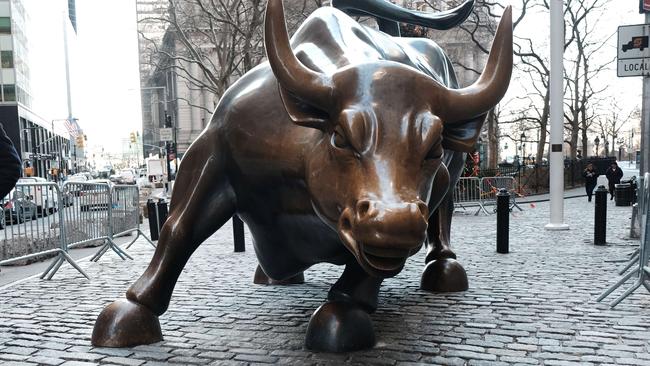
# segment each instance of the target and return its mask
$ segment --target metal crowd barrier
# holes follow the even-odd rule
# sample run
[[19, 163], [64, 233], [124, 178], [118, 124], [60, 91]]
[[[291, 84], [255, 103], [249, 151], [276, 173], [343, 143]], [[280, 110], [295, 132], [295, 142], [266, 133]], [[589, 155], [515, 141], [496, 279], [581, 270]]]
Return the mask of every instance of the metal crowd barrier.
[[68, 248], [78, 247], [91, 242], [103, 241], [103, 245], [91, 260], [96, 262], [108, 249], [112, 249], [123, 259], [132, 258], [113, 242], [113, 229], [112, 209], [114, 205], [111, 186], [107, 183], [65, 182], [63, 191], [71, 194], [73, 202], [73, 210], [66, 210], [64, 226], [66, 234]]
[[129, 249], [141, 235], [149, 244], [155, 248], [156, 246], [144, 233], [140, 228], [140, 220], [141, 216], [140, 207], [140, 199], [139, 188], [134, 185], [118, 185], [113, 187], [112, 195], [113, 199], [112, 216], [112, 228], [114, 232], [113, 237], [136, 233], [136, 237], [125, 247]]
[[68, 254], [64, 214], [72, 206], [71, 197], [54, 182], [36, 182], [34, 183], [18, 183], [8, 196], [1, 199], [0, 203], [3, 212], [0, 218], [2, 228], [0, 234], [0, 265], [9, 265], [55, 255], [55, 259], [42, 275], [41, 278], [51, 279], [63, 263], [67, 261], [85, 277], [90, 278]]
[[141, 235], [155, 248], [155, 244], [140, 229], [140, 213], [139, 190], [137, 186], [120, 185], [112, 187], [107, 183], [67, 182], [62, 187], [52, 182], [37, 182], [33, 183], [19, 183], [6, 198], [0, 197], [0, 206], [2, 213], [0, 217], [0, 266], [38, 260], [55, 255], [54, 260], [40, 277], [49, 280], [54, 276], [64, 262], [68, 262], [84, 276], [90, 278], [67, 253], [70, 249], [94, 242], [103, 242], [99, 250], [90, 260], [97, 261], [111, 249], [122, 259], [133, 258], [113, 242], [115, 236], [137, 233], [136, 237], [127, 245], [128, 249]]
[[598, 297], [596, 301], [600, 302], [621, 286], [631, 278], [636, 277], [634, 284], [626, 290], [609, 305], [613, 308], [635, 291], [642, 285], [650, 292], [650, 267], [647, 265], [650, 260], [650, 213], [647, 206], [650, 199], [650, 173], [646, 172], [638, 187], [639, 208], [637, 216], [640, 220], [641, 235], [639, 248], [630, 254], [629, 262], [618, 274], [622, 274], [631, 269], [631, 270]]
[[454, 209], [461, 209], [465, 211], [469, 208], [477, 207], [477, 211], [473, 215], [477, 215], [482, 211], [488, 214], [483, 205], [483, 202], [481, 198], [481, 180], [477, 177], [461, 177], [455, 187], [453, 193]]
[[510, 195], [510, 209], [517, 208], [521, 211], [521, 209], [516, 202], [516, 198], [517, 194], [516, 189], [516, 181], [514, 177], [496, 176], [498, 177], [483, 177], [480, 184], [481, 190], [481, 199], [483, 203], [483, 206], [491, 205], [495, 207], [494, 211], [496, 211], [496, 204], [497, 195], [501, 189], [506, 189]]

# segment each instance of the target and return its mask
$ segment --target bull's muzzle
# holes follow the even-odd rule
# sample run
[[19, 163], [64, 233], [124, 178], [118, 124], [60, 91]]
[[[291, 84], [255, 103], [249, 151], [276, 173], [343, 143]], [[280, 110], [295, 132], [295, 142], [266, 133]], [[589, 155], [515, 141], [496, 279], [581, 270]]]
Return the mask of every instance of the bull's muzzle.
[[423, 201], [393, 203], [371, 200], [359, 200], [353, 208], [349, 207], [344, 210], [340, 217], [338, 227], [340, 236], [346, 246], [355, 256], [360, 264], [369, 274], [379, 277], [392, 277], [401, 271], [407, 258], [419, 250], [426, 239], [429, 213], [427, 205]]

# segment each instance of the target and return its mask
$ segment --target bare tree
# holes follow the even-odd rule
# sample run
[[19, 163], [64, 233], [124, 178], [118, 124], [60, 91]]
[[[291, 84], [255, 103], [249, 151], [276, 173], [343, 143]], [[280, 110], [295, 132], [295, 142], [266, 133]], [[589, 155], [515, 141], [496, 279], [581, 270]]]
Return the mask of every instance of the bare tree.
[[624, 126], [630, 121], [638, 117], [640, 112], [638, 109], [634, 109], [628, 113], [623, 113], [616, 102], [616, 100], [613, 100], [613, 104], [609, 109], [609, 113], [601, 115], [594, 120], [595, 132], [603, 138], [604, 151], [606, 156], [610, 153], [610, 145], [613, 153], [617, 140], [618, 137], [623, 137], [621, 131]]
[[[149, 54], [142, 58], [148, 62], [150, 67], [160, 73], [171, 71], [178, 82], [184, 83], [189, 90], [206, 90], [214, 96], [212, 106], [207, 106], [202, 103], [177, 96], [193, 107], [212, 110], [218, 100], [233, 82], [257, 65], [266, 57], [263, 42], [263, 19], [266, 0], [168, 0], [166, 11], [158, 18], [144, 18], [139, 21], [163, 23], [166, 30], [165, 37], [162, 43], [148, 37], [141, 31], [140, 36], [141, 42], [145, 42]], [[322, 0], [304, 0], [287, 3], [287, 20], [290, 31], [294, 31], [297, 27], [313, 10], [322, 5]]]
[[587, 132], [595, 115], [594, 111], [600, 101], [597, 97], [605, 88], [595, 89], [592, 82], [603, 71], [616, 59], [612, 57], [604, 60], [598, 54], [611, 36], [604, 38], [594, 31], [599, 28], [599, 20], [606, 10], [607, 0], [572, 0], [567, 3], [565, 15], [567, 22], [567, 33], [571, 32], [569, 41], [573, 41], [571, 50], [575, 54], [575, 58], [568, 57], [569, 63], [565, 62], [565, 79], [566, 83], [565, 98], [566, 111], [565, 116], [567, 132], [569, 138], [566, 142], [570, 145], [570, 158], [575, 159], [577, 155], [579, 136], [582, 141], [582, 150], [586, 153], [588, 142]]

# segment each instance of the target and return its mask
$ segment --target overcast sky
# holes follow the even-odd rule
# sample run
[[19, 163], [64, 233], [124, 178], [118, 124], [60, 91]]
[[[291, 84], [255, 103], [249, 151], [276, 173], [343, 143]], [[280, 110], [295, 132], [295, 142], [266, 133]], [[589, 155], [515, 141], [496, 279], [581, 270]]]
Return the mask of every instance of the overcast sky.
[[[87, 134], [90, 145], [101, 145], [115, 152], [122, 152], [122, 139], [126, 139], [131, 131], [139, 131], [141, 127], [141, 117], [139, 91], [138, 58], [135, 0], [77, 0], [78, 31], [77, 50], [75, 65], [76, 91], [75, 112]], [[599, 33], [601, 37], [613, 36], [608, 47], [603, 50], [613, 56], [616, 51], [616, 30], [619, 25], [643, 23], [643, 17], [638, 14], [638, 0], [612, 0], [612, 10], [606, 19], [601, 19]], [[641, 103], [641, 78], [616, 78], [615, 62], [602, 83], [608, 87], [608, 93], [616, 96], [626, 110]], [[549, 20], [547, 16], [527, 17], [528, 24], [521, 27], [521, 31], [544, 38], [549, 28]], [[516, 5], [520, 0], [502, 1]]]
[[139, 92], [138, 48], [135, 0], [76, 0], [78, 25], [77, 52], [78, 61], [75, 69], [78, 91], [75, 95], [79, 101], [74, 108], [87, 135], [90, 145], [102, 145], [108, 150], [122, 152], [122, 139], [128, 139], [130, 131], [141, 131], [141, 114]]

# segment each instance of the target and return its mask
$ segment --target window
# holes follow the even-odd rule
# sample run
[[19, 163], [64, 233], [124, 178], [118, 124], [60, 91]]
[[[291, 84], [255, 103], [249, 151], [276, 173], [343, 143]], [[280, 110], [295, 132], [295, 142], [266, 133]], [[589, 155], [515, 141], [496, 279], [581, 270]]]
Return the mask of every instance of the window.
[[15, 85], [13, 84], [6, 84], [2, 86], [4, 97], [3, 101], [16, 101]]
[[11, 51], [0, 51], [0, 56], [1, 68], [12, 68], [14, 67], [13, 56], [13, 52]]
[[11, 21], [9, 17], [0, 17], [0, 33], [10, 34], [11, 32]]

